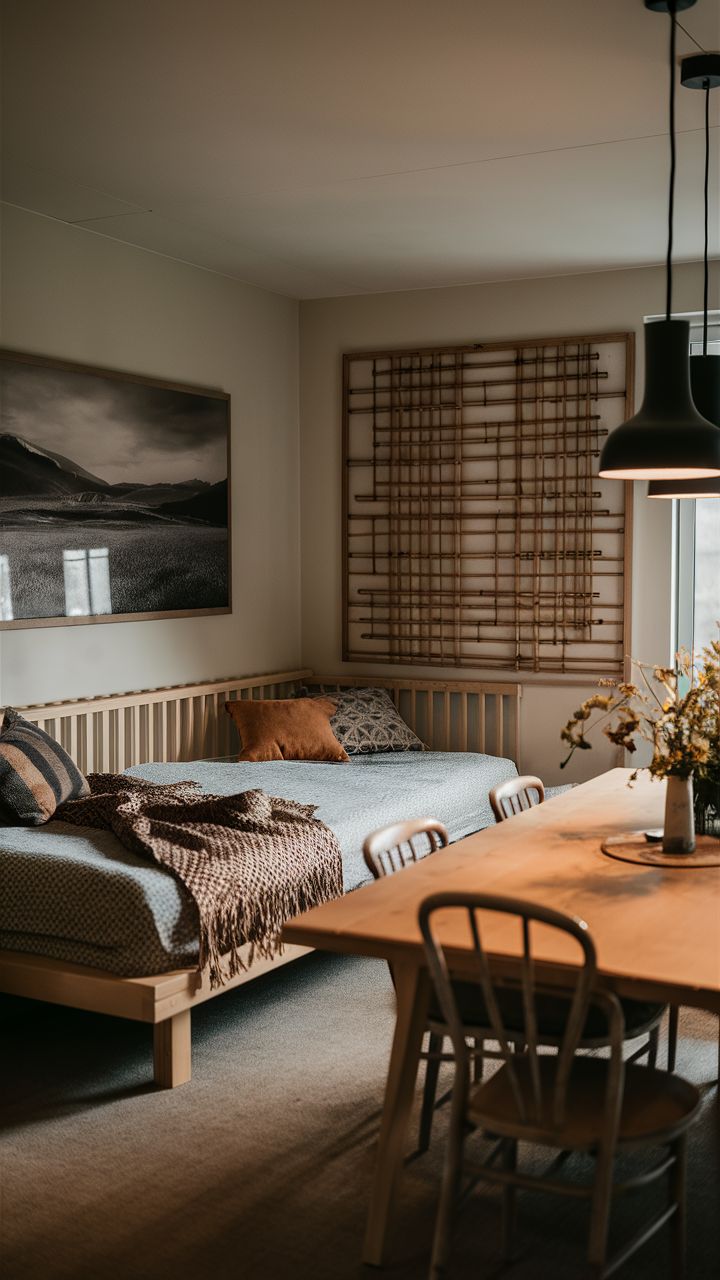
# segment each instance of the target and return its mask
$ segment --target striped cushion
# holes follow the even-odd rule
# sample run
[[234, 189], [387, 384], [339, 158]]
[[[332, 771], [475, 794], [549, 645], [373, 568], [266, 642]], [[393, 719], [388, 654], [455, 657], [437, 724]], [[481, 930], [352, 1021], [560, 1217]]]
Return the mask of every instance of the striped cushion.
[[5, 813], [21, 824], [40, 825], [52, 818], [58, 805], [88, 793], [88, 786], [85, 778], [62, 747], [37, 726], [27, 721], [11, 708], [6, 708], [0, 732], [0, 806]]

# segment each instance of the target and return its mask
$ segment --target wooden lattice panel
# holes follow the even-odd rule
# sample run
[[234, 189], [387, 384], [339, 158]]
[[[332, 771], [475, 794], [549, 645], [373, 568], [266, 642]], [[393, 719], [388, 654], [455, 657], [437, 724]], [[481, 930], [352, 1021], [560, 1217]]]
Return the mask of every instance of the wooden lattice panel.
[[630, 486], [597, 478], [599, 453], [606, 433], [632, 414], [633, 334], [609, 334], [601, 336], [346, 355], [343, 385], [344, 659], [395, 663], [487, 667], [544, 672], [607, 675], [622, 673], [624, 656]]

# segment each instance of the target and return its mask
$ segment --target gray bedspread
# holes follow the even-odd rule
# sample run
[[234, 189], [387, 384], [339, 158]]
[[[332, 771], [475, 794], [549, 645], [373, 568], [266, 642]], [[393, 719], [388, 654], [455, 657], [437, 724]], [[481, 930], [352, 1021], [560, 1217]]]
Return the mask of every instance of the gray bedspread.
[[[125, 977], [152, 974], [194, 964], [198, 957], [196, 910], [185, 889], [169, 872], [126, 850], [112, 833], [55, 822], [40, 828], [0, 827], [0, 947], [102, 968]], [[489, 789], [518, 771], [510, 760], [470, 753], [400, 752], [353, 757], [349, 765], [298, 762], [145, 764], [127, 772], [160, 783], [192, 779], [208, 792], [227, 795], [258, 786], [270, 794], [317, 805], [317, 814], [335, 833], [342, 849], [345, 891], [353, 889], [370, 879], [362, 855], [362, 842], [367, 832], [391, 822], [424, 815], [438, 817], [449, 829], [451, 840], [457, 840], [493, 822], [487, 799]]]

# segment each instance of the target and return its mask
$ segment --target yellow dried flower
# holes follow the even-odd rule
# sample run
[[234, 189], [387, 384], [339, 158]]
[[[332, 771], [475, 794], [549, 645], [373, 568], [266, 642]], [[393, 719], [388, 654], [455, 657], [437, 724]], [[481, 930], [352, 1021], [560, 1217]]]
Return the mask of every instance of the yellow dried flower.
[[583, 719], [587, 718], [592, 709], [608, 710], [613, 706], [614, 700], [612, 696], [608, 695], [594, 694], [583, 705], [587, 714], [583, 716]]
[[676, 677], [675, 669], [657, 666], [653, 668], [653, 673], [656, 680], [662, 683], [670, 683], [675, 681]]

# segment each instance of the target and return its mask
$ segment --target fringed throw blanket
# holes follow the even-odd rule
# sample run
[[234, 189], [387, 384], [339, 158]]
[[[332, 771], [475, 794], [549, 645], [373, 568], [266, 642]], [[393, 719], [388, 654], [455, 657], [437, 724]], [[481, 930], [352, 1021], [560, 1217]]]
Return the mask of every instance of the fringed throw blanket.
[[342, 894], [341, 852], [334, 833], [314, 816], [315, 806], [269, 796], [259, 789], [228, 796], [198, 794], [195, 782], [158, 785], [122, 775], [90, 774], [90, 795], [64, 804], [55, 812], [58, 819], [78, 825], [110, 829], [128, 849], [149, 857], [170, 870], [184, 884], [197, 906], [200, 925], [200, 969], [208, 966], [213, 989], [245, 967], [240, 955], [241, 944], [248, 943], [263, 957], [272, 957], [280, 950], [279, 933], [286, 919]]

